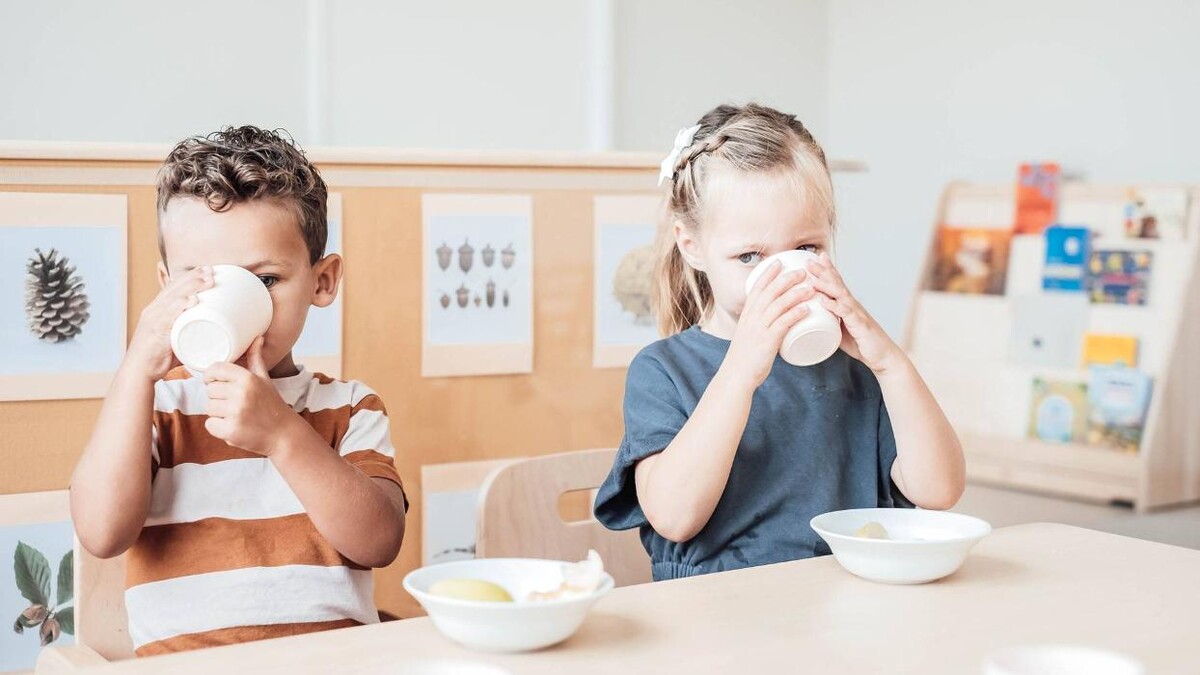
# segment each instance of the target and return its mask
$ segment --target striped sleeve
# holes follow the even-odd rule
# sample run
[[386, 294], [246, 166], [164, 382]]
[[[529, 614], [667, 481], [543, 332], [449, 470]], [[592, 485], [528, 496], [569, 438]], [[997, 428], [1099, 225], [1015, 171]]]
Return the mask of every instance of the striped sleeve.
[[[355, 401], [352, 406], [346, 432], [341, 439], [338, 449], [340, 455], [353, 466], [368, 476], [390, 480], [403, 489], [403, 484], [394, 464], [395, 451], [390, 438], [390, 428], [386, 410], [380, 398], [372, 391], [364, 387], [362, 392], [356, 392]], [[408, 501], [405, 495], [405, 510], [408, 510]]]

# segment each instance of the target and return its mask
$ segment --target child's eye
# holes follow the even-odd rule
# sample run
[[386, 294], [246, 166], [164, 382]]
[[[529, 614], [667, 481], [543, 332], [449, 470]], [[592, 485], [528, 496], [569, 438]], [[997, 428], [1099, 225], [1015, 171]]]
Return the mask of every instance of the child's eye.
[[813, 253], [817, 253], [820, 247], [815, 244], [804, 244], [799, 246], [798, 246], [796, 250], [803, 250], [808, 251]]
[[258, 275], [258, 277], [265, 287], [269, 289], [276, 284], [279, 280], [277, 276], [271, 275]]
[[737, 259], [743, 264], [756, 264], [762, 260], [762, 256], [761, 253], [755, 252], [745, 252], [747, 253], [740, 254]]

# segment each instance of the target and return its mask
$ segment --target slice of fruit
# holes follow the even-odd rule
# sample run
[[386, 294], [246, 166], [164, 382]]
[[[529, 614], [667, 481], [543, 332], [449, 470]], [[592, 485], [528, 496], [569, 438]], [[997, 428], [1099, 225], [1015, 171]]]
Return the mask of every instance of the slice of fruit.
[[855, 532], [855, 536], [863, 538], [878, 539], [890, 539], [886, 530], [879, 522], [871, 521], [862, 526]]
[[431, 585], [429, 593], [437, 596], [463, 600], [483, 602], [513, 602], [513, 598], [507, 590], [501, 586], [492, 582], [473, 579], [444, 579]]

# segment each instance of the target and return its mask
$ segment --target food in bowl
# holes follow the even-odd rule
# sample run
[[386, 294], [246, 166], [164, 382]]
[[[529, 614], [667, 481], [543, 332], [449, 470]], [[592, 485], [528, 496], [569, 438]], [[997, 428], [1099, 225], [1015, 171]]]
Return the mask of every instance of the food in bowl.
[[[603, 565], [597, 553], [589, 552], [588, 559], [575, 563], [537, 559], [509, 559], [501, 558], [462, 560], [419, 568], [405, 576], [404, 587], [422, 606], [437, 629], [449, 638], [469, 648], [487, 651], [515, 652], [543, 648], [567, 639], [579, 629], [592, 605], [615, 586], [612, 577], [603, 571]], [[487, 582], [504, 589], [514, 600], [508, 602], [471, 600], [438, 595], [431, 592], [436, 585], [446, 580]]]
[[[828, 543], [834, 558], [846, 570], [862, 578], [882, 583], [903, 584], [919, 584], [936, 580], [957, 572], [972, 548], [991, 531], [991, 526], [983, 520], [959, 513], [918, 509], [882, 508], [867, 508], [836, 511], [822, 514], [809, 521], [813, 530]], [[887, 534], [887, 538], [864, 537], [857, 533], [871, 522], [877, 523]]]
[[877, 539], [889, 539], [888, 533], [882, 524], [875, 521], [869, 521], [855, 531], [855, 536], [862, 538]]
[[486, 602], [513, 602], [513, 597], [504, 587], [492, 582], [476, 579], [445, 579], [432, 584], [429, 589], [430, 594], [442, 597], [463, 600]]

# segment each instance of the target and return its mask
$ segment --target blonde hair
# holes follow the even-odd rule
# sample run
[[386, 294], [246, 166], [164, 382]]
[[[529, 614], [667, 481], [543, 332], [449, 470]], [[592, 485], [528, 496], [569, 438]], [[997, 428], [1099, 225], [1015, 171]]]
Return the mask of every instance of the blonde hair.
[[832, 232], [836, 221], [831, 180], [824, 152], [804, 125], [793, 116], [765, 106], [751, 103], [744, 106], [721, 105], [709, 111], [698, 122], [699, 128], [691, 144], [682, 150], [675, 164], [664, 214], [656, 242], [656, 285], [653, 301], [660, 331], [664, 336], [680, 332], [698, 323], [713, 309], [713, 298], [706, 275], [690, 266], [683, 258], [674, 235], [674, 221], [693, 231], [698, 230], [704, 217], [709, 195], [709, 175], [720, 162], [740, 172], [791, 171], [805, 202], [815, 207]]

